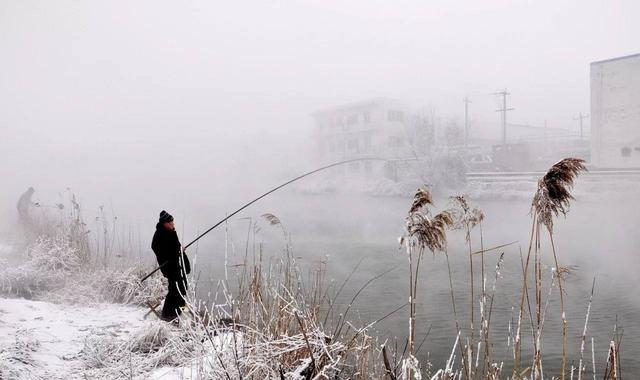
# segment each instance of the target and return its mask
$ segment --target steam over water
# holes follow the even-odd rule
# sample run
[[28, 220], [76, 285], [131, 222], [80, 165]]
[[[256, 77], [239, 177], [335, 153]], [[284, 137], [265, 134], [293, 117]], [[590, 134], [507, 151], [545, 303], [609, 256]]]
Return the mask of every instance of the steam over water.
[[[269, 227], [258, 215], [268, 212], [276, 214], [291, 235], [295, 257], [306, 268], [315, 266], [322, 260], [328, 259], [328, 279], [334, 279], [333, 287], [337, 289], [361, 260], [360, 266], [343, 291], [337, 311], [342, 311], [358, 289], [371, 278], [391, 268], [397, 268], [370, 285], [357, 299], [350, 316], [356, 322], [363, 324], [379, 319], [408, 300], [408, 264], [406, 253], [399, 249], [397, 238], [402, 234], [403, 220], [411, 199], [360, 197], [346, 195], [308, 196], [281, 194], [247, 211], [262, 225], [255, 241], [250, 239], [250, 252], [262, 242], [264, 258], [280, 253], [284, 246], [281, 232]], [[619, 332], [623, 332], [622, 347], [622, 369], [627, 376], [640, 375], [640, 366], [635, 359], [640, 353], [640, 304], [638, 272], [640, 261], [636, 251], [639, 240], [637, 230], [640, 220], [637, 210], [640, 203], [614, 199], [607, 203], [585, 201], [577, 199], [566, 219], [559, 217], [556, 223], [554, 236], [560, 266], [573, 268], [565, 284], [570, 358], [579, 360], [580, 341], [593, 278], [596, 284], [587, 333], [586, 358], [591, 361], [590, 336], [595, 338], [597, 366], [603, 368], [616, 320]], [[483, 226], [484, 248], [517, 241], [518, 243], [498, 251], [485, 254], [486, 291], [491, 292], [494, 283], [495, 267], [500, 252], [504, 251], [504, 266], [498, 280], [491, 319], [491, 338], [497, 360], [505, 360], [505, 369], [511, 366], [511, 355], [507, 347], [509, 320], [516, 321], [521, 289], [521, 252], [526, 257], [531, 226], [528, 200], [496, 202], [475, 202], [486, 214]], [[442, 367], [449, 355], [456, 335], [444, 255], [428, 253], [421, 264], [417, 311], [418, 344], [431, 326], [431, 331], [419, 353], [420, 360], [430, 359], [436, 367]], [[458, 316], [464, 329], [468, 329], [470, 305], [468, 271], [468, 249], [461, 231], [448, 234]], [[542, 343], [546, 370], [551, 372], [560, 366], [561, 335], [557, 285], [549, 304]], [[224, 228], [203, 239], [198, 249], [198, 265], [202, 273], [201, 278], [224, 279]], [[401, 351], [408, 329], [408, 311], [404, 308], [374, 327], [383, 339], [397, 339]], [[248, 220], [236, 220], [229, 224], [229, 264], [241, 262], [246, 246]], [[552, 257], [546, 233], [542, 235], [543, 269], [543, 298], [547, 297], [551, 277]], [[523, 360], [530, 360], [531, 330], [527, 316], [523, 322]], [[475, 255], [476, 298], [480, 289], [480, 256]], [[472, 235], [473, 251], [480, 249], [479, 228]], [[436, 200], [436, 209], [447, 207], [446, 199]], [[475, 299], [476, 336], [480, 311]]]

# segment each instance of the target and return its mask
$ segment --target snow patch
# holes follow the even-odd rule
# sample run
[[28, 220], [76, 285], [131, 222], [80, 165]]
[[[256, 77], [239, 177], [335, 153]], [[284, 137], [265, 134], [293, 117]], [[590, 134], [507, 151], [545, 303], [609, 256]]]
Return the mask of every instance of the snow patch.
[[143, 320], [143, 309], [134, 307], [111, 304], [100, 304], [90, 307], [62, 305], [33, 300], [0, 298], [0, 379], [44, 378], [57, 379], [82, 378], [84, 364], [81, 353], [85, 340], [89, 336], [104, 338], [111, 337], [127, 338], [135, 331], [150, 323]]

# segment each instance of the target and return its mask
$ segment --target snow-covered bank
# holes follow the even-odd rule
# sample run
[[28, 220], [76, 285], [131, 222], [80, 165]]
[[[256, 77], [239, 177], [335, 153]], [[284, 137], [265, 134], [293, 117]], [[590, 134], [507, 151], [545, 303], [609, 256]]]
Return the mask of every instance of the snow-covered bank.
[[[0, 300], [0, 380], [12, 379], [135, 378], [152, 378], [152, 372], [158, 368], [175, 366], [184, 363], [185, 355], [172, 355], [172, 347], [161, 347], [165, 343], [180, 339], [182, 332], [152, 316], [145, 322], [146, 307], [142, 306], [147, 301], [157, 303], [165, 289], [159, 277], [152, 278], [141, 287], [137, 280], [146, 269], [132, 268], [121, 270], [96, 269], [88, 260], [83, 260], [82, 252], [63, 239], [58, 238], [40, 237], [21, 252], [16, 252], [16, 265], [4, 265], [0, 273]], [[140, 350], [140, 341], [152, 349]], [[150, 351], [160, 352], [165, 356], [149, 355]], [[121, 373], [125, 365], [128, 370], [126, 377]], [[0, 260], [7, 258], [5, 250]], [[165, 338], [161, 342], [157, 336]], [[173, 356], [175, 360], [166, 360]]]
[[[334, 379], [338, 373], [349, 379], [353, 373], [374, 373], [380, 371], [381, 363], [372, 359], [377, 355], [377, 340], [367, 335], [368, 326], [346, 330], [336, 337], [329, 335], [336, 327], [325, 328], [317, 310], [330, 298], [315, 298], [294, 289], [302, 289], [302, 281], [291, 261], [281, 261], [268, 267], [268, 273], [260, 266], [249, 267], [244, 281], [252, 286], [242, 285], [238, 296], [225, 290], [220, 299], [209, 308], [195, 299], [195, 291], [187, 293], [188, 310], [178, 326], [157, 320], [153, 315], [148, 323], [143, 320], [147, 302], [155, 303], [161, 300], [167, 285], [160, 276], [152, 276], [142, 286], [138, 280], [150, 269], [141, 267], [124, 269], [97, 269], [95, 259], [73, 245], [73, 241], [58, 237], [40, 237], [20, 254], [19, 265], [5, 267], [0, 273], [0, 297], [24, 297], [0, 299], [0, 379], [156, 379], [281, 378], [297, 380], [302, 372], [321, 372]], [[314, 283], [310, 294], [318, 294], [325, 287]], [[341, 317], [340, 329], [349, 322]]]
[[144, 312], [143, 308], [113, 304], [99, 304], [92, 306], [83, 306], [59, 304], [21, 299], [0, 298], [0, 379], [59, 379], [84, 378], [85, 368], [82, 353], [87, 336], [128, 338], [136, 331], [153, 322], [145, 322], [143, 318]]

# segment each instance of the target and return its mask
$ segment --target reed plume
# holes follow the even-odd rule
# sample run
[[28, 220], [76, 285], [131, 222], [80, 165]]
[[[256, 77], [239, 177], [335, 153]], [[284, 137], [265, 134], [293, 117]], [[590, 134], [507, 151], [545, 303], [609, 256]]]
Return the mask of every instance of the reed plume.
[[484, 219], [484, 213], [479, 209], [475, 207], [471, 208], [463, 195], [449, 197], [452, 204], [452, 208], [450, 211], [454, 220], [454, 229], [468, 229], [466, 240], [469, 241], [470, 237], [470, 231], [481, 223]]
[[276, 216], [270, 213], [266, 213], [260, 216], [262, 217], [270, 223], [270, 225], [274, 226], [277, 225], [281, 225], [281, 223], [280, 219]]
[[[421, 258], [425, 250], [443, 252], [446, 247], [446, 229], [453, 227], [454, 221], [450, 210], [445, 210], [433, 216], [428, 207], [433, 205], [433, 200], [428, 187], [421, 187], [416, 191], [406, 219], [406, 232], [400, 239], [400, 244], [406, 247], [409, 260], [409, 330], [408, 343], [409, 355], [402, 363], [416, 362], [414, 344], [415, 340], [416, 308], [416, 299], [419, 269]], [[411, 378], [413, 373], [420, 371], [414, 364], [403, 370], [407, 378]]]
[[411, 244], [422, 249], [428, 249], [433, 252], [445, 250], [446, 244], [446, 229], [453, 227], [454, 221], [450, 211], [446, 210], [432, 217], [425, 213], [415, 212], [407, 216], [407, 235]]
[[433, 205], [432, 197], [428, 187], [423, 186], [418, 189], [415, 194], [410, 208], [408, 214], [410, 215], [421, 210], [425, 206], [429, 205]]
[[532, 202], [531, 212], [536, 214], [538, 222], [544, 224], [550, 232], [553, 230], [553, 217], [560, 214], [565, 215], [569, 211], [570, 205], [570, 201], [574, 199], [571, 191], [575, 180], [581, 171], [586, 171], [585, 160], [576, 158], [565, 158], [552, 166], [544, 176], [538, 181], [538, 188]]

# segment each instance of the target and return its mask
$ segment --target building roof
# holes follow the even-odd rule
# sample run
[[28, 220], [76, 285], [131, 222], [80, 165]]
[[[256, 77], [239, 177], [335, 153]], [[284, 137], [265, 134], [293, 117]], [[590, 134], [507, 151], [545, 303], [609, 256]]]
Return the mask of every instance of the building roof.
[[349, 103], [319, 110], [312, 113], [311, 116], [321, 116], [327, 114], [346, 111], [351, 111], [351, 110], [367, 108], [374, 106], [378, 106], [382, 104], [399, 104], [399, 101], [389, 98], [380, 97], [352, 103]]
[[640, 58], [640, 53], [636, 53], [638, 54], [635, 54], [624, 56], [612, 58], [604, 60], [597, 61], [591, 62], [591, 65], [601, 64], [610, 62], [615, 61], [629, 59], [636, 58]]

